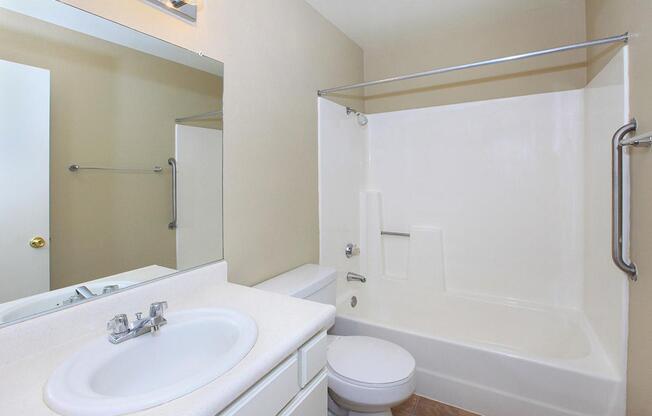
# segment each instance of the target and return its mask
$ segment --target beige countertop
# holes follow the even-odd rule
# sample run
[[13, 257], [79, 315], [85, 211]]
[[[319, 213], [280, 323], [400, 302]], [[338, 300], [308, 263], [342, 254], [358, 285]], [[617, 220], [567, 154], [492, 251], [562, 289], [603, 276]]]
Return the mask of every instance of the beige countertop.
[[0, 329], [0, 415], [57, 415], [42, 401], [43, 387], [54, 369], [85, 344], [99, 336], [105, 336], [104, 330], [107, 319], [117, 313], [132, 313], [143, 309], [153, 301], [168, 300], [170, 313], [193, 308], [227, 307], [246, 313], [256, 321], [258, 328], [258, 338], [253, 348], [241, 362], [214, 381], [183, 397], [134, 415], [178, 416], [182, 415], [213, 416], [222, 410], [315, 334], [331, 326], [335, 318], [335, 307], [292, 298], [225, 282], [226, 264], [220, 263], [212, 269], [177, 276], [17, 324]]

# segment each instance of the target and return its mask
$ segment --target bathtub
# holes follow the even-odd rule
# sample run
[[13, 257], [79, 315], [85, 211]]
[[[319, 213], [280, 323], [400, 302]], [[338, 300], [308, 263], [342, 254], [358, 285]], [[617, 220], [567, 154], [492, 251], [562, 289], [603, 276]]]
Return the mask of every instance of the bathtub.
[[613, 367], [581, 311], [567, 309], [558, 309], [441, 292], [408, 290], [400, 285], [364, 285], [338, 282], [337, 319], [332, 332], [338, 335], [365, 335], [377, 337], [397, 343], [412, 353], [417, 362], [417, 394], [487, 416], [622, 416], [624, 412], [624, 383]]

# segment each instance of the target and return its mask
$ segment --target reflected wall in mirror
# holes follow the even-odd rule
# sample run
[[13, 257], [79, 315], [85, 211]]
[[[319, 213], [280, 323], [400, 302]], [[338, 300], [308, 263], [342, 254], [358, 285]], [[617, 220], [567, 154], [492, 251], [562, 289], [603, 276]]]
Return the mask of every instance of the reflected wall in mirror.
[[0, 184], [3, 194], [0, 203], [0, 325], [209, 262], [222, 259], [222, 105], [223, 69], [220, 63], [52, 0], [29, 2], [2, 0], [0, 4], [0, 159]]

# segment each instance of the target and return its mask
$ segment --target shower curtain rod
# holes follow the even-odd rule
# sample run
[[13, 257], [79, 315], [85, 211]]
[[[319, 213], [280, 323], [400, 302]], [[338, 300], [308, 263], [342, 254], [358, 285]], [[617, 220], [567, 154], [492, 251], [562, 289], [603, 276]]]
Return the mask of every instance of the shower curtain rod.
[[519, 60], [578, 49], [607, 44], [621, 42], [627, 43], [630, 34], [627, 32], [621, 35], [614, 36], [548, 49], [541, 50], [476, 62], [460, 65], [435, 69], [431, 70], [407, 75], [399, 76], [373, 81], [359, 83], [327, 89], [318, 90], [318, 96], [324, 96], [336, 92], [378, 85], [393, 82], [424, 77], [460, 70], [502, 63]]

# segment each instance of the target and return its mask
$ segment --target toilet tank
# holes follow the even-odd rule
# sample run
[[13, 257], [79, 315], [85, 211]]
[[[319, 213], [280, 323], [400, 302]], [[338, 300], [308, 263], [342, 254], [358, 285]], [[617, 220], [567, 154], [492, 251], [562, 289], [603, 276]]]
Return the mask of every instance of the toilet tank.
[[253, 287], [259, 289], [323, 303], [335, 306], [336, 300], [336, 283], [337, 271], [333, 268], [312, 264], [306, 264], [290, 271], [281, 274], [257, 285]]

